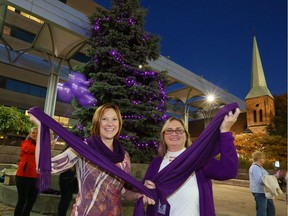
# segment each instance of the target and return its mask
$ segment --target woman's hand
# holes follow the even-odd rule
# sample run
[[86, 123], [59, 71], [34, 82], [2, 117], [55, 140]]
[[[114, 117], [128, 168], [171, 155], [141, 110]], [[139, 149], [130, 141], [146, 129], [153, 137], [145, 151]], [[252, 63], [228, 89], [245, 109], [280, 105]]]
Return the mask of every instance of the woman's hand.
[[143, 194], [138, 194], [138, 199], [142, 197], [143, 197], [143, 203], [149, 205], [155, 205], [155, 201], [151, 198], [150, 198]]
[[[138, 199], [142, 197], [143, 197], [143, 203], [146, 204], [151, 205], [155, 205], [155, 201], [151, 198], [150, 198], [143, 194], [138, 193], [137, 197]], [[149, 180], [145, 180], [144, 185], [145, 186], [149, 189], [154, 189], [156, 188], [154, 183], [153, 182]]]
[[223, 121], [222, 122], [220, 126], [220, 131], [221, 133], [228, 132], [229, 132], [234, 123], [236, 122], [238, 117], [240, 113], [240, 109], [238, 108], [236, 108], [234, 115], [231, 110], [226, 116], [225, 116]]
[[140, 193], [130, 190], [124, 188], [125, 192], [124, 191], [123, 197], [128, 201], [132, 201], [137, 200], [142, 197], [143, 197], [143, 202], [144, 204], [153, 205], [155, 204], [155, 201], [151, 198], [150, 198], [145, 195], [141, 193]]
[[153, 182], [149, 180], [145, 180], [144, 185], [145, 186], [149, 189], [156, 189], [156, 187], [154, 183], [155, 182]]
[[[37, 126], [38, 128], [39, 129], [41, 125], [41, 123], [36, 117], [31, 114], [29, 114], [29, 120]], [[39, 134], [39, 131], [38, 132]]]

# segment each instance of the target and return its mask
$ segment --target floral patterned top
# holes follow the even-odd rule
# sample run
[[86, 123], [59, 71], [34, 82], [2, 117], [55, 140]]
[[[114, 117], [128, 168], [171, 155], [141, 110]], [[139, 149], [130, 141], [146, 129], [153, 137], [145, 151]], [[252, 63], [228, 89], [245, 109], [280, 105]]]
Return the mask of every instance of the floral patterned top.
[[[76, 164], [77, 177], [78, 181], [78, 194], [72, 211], [71, 216], [118, 216], [122, 215], [122, 204], [121, 195], [125, 192], [124, 185], [124, 181], [108, 173], [104, 170], [88, 161], [84, 158], [78, 157], [71, 149], [67, 149], [66, 151], [58, 155], [52, 159], [52, 173], [57, 173], [62, 172], [66, 170]], [[129, 154], [125, 151], [125, 156], [123, 161], [119, 163], [114, 164], [130, 175], [131, 165]]]

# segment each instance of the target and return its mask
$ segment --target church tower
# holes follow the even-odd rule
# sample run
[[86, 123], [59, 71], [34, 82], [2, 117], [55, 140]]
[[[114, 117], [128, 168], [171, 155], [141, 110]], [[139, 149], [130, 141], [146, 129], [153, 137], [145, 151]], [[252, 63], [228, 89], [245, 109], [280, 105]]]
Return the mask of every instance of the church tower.
[[252, 61], [251, 82], [251, 87], [249, 92], [247, 96], [245, 97], [246, 107], [247, 128], [254, 133], [266, 133], [266, 128], [271, 122], [275, 114], [275, 110], [274, 99], [267, 86], [263, 69], [259, 52], [256, 39], [256, 36], [254, 36], [253, 41]]

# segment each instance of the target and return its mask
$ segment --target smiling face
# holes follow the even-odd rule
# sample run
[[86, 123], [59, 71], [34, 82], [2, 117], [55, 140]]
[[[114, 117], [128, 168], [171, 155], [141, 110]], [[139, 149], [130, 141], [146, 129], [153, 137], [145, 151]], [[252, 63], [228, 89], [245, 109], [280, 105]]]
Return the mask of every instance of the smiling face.
[[[112, 104], [106, 103], [108, 104], [104, 104], [97, 108], [93, 116], [92, 120], [92, 124], [90, 130], [90, 134], [93, 136], [101, 136], [101, 138], [103, 133], [104, 137], [107, 132], [108, 134], [108, 130], [105, 131], [102, 126], [103, 126], [105, 122], [107, 123], [111, 116], [115, 117], [114, 122], [117, 122], [115, 121], [117, 118], [118, 123], [117, 130], [113, 130], [113, 132], [117, 131], [116, 132], [115, 136], [117, 137], [120, 133], [122, 128], [122, 118], [121, 113], [118, 107], [118, 106]], [[100, 127], [102, 128], [102, 132], [100, 132]]]
[[182, 124], [178, 121], [177, 120], [173, 120], [171, 121], [170, 121], [166, 128], [165, 128], [163, 136], [164, 136], [164, 141], [167, 147], [167, 150], [171, 152], [175, 152], [185, 148], [186, 136], [186, 134]]
[[32, 128], [29, 134], [29, 137], [36, 141], [37, 139], [38, 129], [36, 128]]
[[119, 120], [116, 113], [114, 109], [110, 108], [109, 108], [104, 111], [103, 115], [100, 120], [100, 136], [102, 140], [109, 140], [114, 139], [119, 130]]

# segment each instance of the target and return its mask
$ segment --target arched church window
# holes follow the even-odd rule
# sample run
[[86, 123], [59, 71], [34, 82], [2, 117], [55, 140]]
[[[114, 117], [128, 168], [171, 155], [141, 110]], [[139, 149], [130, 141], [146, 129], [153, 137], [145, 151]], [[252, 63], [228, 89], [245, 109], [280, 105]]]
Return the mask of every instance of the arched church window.
[[255, 109], [253, 112], [254, 123], [255, 122], [256, 124], [257, 120], [257, 113]]
[[261, 108], [259, 111], [260, 122], [263, 122], [263, 112]]

